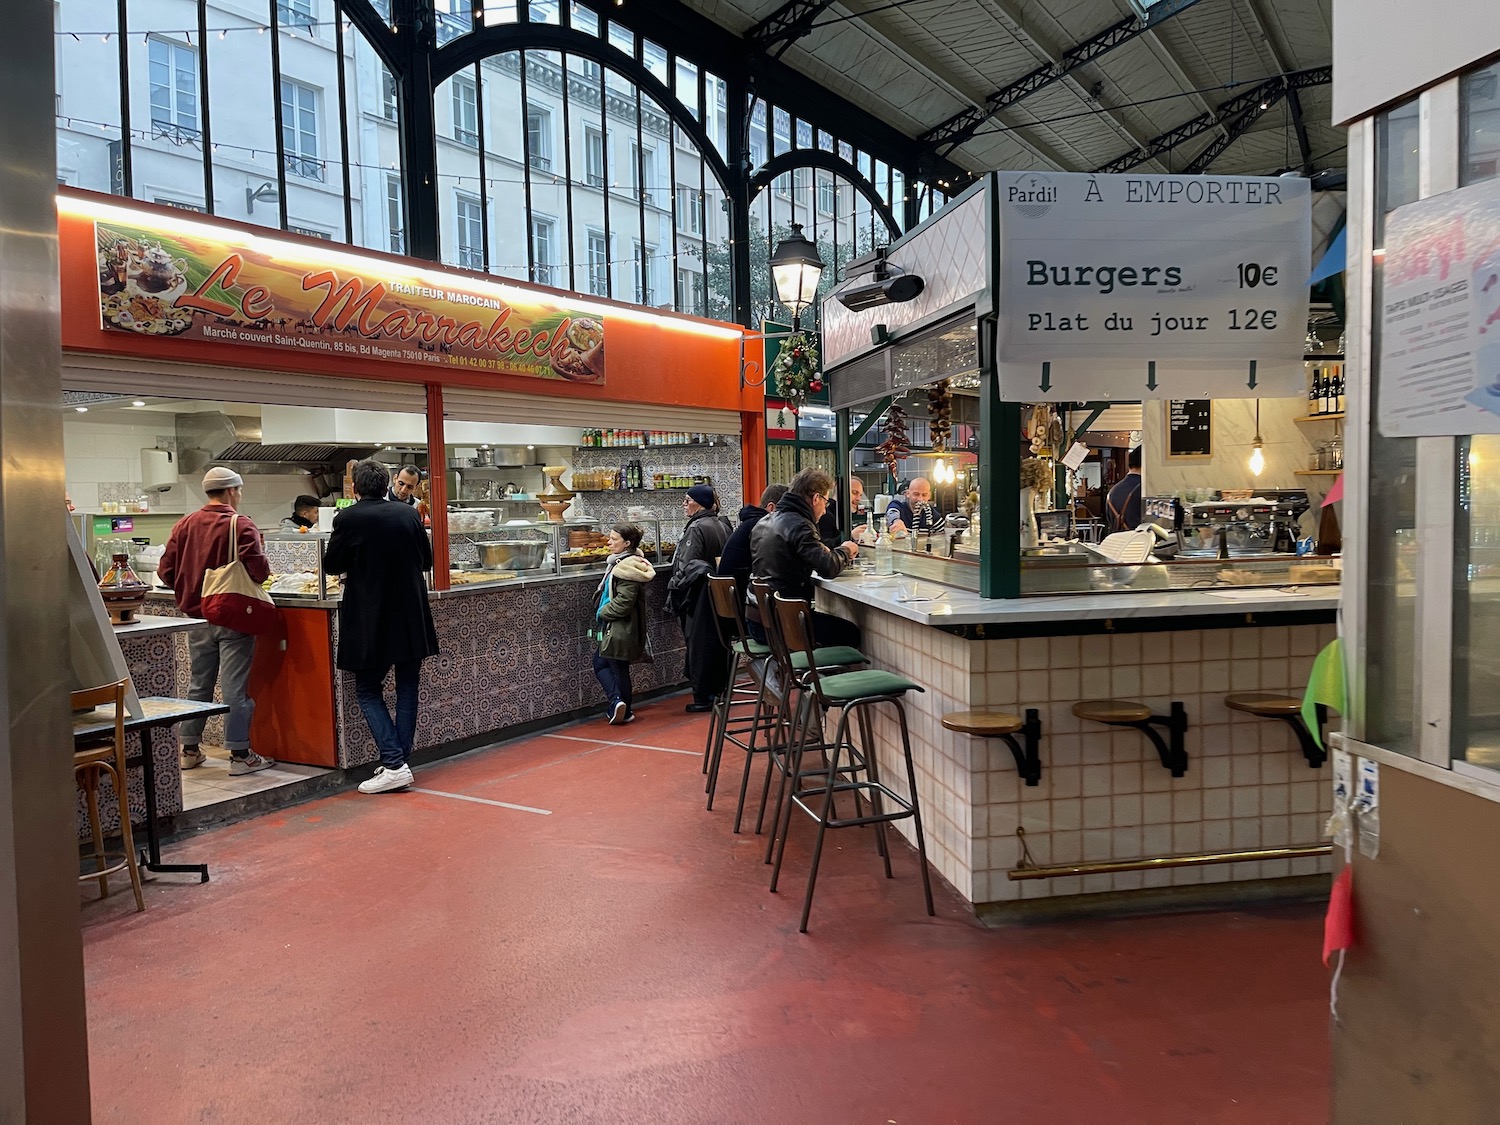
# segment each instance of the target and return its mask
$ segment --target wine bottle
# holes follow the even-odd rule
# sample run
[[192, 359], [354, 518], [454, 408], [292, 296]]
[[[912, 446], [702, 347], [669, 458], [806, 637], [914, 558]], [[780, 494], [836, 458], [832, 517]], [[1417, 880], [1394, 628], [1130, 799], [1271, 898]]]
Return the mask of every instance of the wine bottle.
[[1315, 415], [1320, 412], [1318, 404], [1320, 377], [1320, 369], [1314, 368], [1308, 396], [1308, 403], [1307, 410], [1309, 415]]
[[1345, 401], [1345, 377], [1342, 366], [1340, 367], [1336, 376], [1335, 393], [1335, 413], [1344, 413], [1346, 408]]

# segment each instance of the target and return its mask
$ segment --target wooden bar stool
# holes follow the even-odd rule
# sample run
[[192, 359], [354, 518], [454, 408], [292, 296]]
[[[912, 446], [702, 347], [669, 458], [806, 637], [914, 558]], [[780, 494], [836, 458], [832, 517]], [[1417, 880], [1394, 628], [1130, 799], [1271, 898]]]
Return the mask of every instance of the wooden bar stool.
[[[1039, 753], [1039, 743], [1042, 729], [1038, 708], [1026, 709], [1025, 717], [1001, 711], [963, 711], [947, 714], [941, 718], [942, 727], [956, 732], [984, 738], [998, 738], [1007, 744], [1015, 760], [1019, 774], [1027, 786], [1038, 786], [1042, 771]], [[1021, 731], [1025, 744], [1024, 750], [1013, 735]]]
[[[1183, 777], [1186, 771], [1188, 761], [1184, 737], [1188, 727], [1188, 719], [1183, 703], [1173, 701], [1168, 715], [1155, 715], [1148, 706], [1137, 701], [1117, 700], [1087, 700], [1073, 704], [1072, 712], [1078, 718], [1113, 726], [1130, 727], [1141, 731], [1154, 745], [1164, 768], [1168, 769], [1173, 777]], [[1164, 741], [1153, 726], [1162, 726], [1168, 731], [1168, 741]]]
[[[1294, 731], [1310, 768], [1319, 768], [1326, 759], [1326, 754], [1313, 738], [1301, 715], [1303, 701], [1293, 696], [1261, 692], [1228, 693], [1223, 699], [1227, 708], [1263, 718], [1276, 719], [1287, 723]], [[1317, 704], [1317, 711], [1320, 733], [1327, 720], [1327, 707]]]
[[[90, 858], [97, 869], [79, 875], [79, 883], [97, 880], [102, 898], [109, 895], [108, 875], [128, 869], [138, 913], [145, 910], [137, 858], [132, 837], [128, 791], [124, 728], [126, 679], [112, 684], [71, 693], [71, 705], [74, 711], [88, 711], [106, 704], [114, 705], [114, 732], [111, 741], [74, 750], [74, 776], [85, 793], [94, 851]], [[123, 857], [112, 862], [113, 857], [105, 852], [98, 798], [99, 779], [102, 774], [109, 774], [118, 801]]]

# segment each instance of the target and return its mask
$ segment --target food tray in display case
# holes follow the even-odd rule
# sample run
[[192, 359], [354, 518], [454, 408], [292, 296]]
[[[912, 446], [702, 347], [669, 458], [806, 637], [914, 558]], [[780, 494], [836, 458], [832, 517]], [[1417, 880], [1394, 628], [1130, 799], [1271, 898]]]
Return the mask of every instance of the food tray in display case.
[[271, 567], [271, 573], [263, 587], [275, 598], [304, 598], [310, 600], [326, 600], [340, 598], [342, 591], [340, 576], [326, 573], [322, 565], [328, 534], [313, 531], [305, 533], [273, 532], [264, 536], [264, 549]]
[[[457, 587], [487, 584], [603, 569], [609, 555], [607, 544], [609, 529], [594, 519], [581, 517], [557, 522], [552, 521], [506, 520], [489, 527], [450, 533], [450, 586]], [[649, 559], [659, 561], [654, 547], [662, 541], [659, 520], [638, 520], [645, 532], [642, 545]]]

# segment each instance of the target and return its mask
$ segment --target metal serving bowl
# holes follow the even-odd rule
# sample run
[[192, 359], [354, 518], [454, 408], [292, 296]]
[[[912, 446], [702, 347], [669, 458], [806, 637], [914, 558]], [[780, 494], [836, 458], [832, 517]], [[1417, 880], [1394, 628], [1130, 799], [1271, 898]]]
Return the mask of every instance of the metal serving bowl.
[[476, 544], [482, 568], [489, 570], [516, 570], [535, 569], [542, 565], [551, 540], [540, 539], [520, 539]]

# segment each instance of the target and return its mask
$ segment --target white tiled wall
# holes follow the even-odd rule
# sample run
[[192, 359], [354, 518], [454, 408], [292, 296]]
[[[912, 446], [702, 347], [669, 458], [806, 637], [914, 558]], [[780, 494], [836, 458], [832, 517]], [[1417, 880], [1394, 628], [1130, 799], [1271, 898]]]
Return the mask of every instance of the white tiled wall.
[[[100, 500], [139, 495], [141, 474], [140, 451], [148, 447], [175, 448], [172, 417], [161, 415], [154, 421], [135, 425], [64, 421], [65, 474], [68, 493], [79, 512], [100, 512]], [[274, 529], [289, 512], [296, 495], [311, 492], [310, 479], [304, 472], [281, 475], [246, 475], [241, 508], [263, 530]], [[165, 492], [151, 493], [152, 512], [181, 514], [201, 506], [206, 501], [199, 484], [201, 475], [185, 478]]]
[[[1032, 861], [1040, 865], [1319, 843], [1332, 805], [1326, 768], [1309, 768], [1294, 734], [1285, 723], [1229, 712], [1222, 698], [1230, 690], [1270, 690], [1300, 696], [1315, 654], [1334, 637], [1334, 626], [1255, 627], [1153, 634], [972, 641], [859, 607], [867, 651], [879, 666], [902, 672], [929, 690], [909, 695], [907, 704], [929, 859], [973, 903], [1300, 875], [1329, 870], [1328, 859], [1283, 860], [1014, 882], [1006, 875], [1021, 859], [1020, 827]], [[1074, 701], [1105, 697], [1141, 700], [1161, 714], [1179, 700], [1189, 713], [1187, 776], [1172, 778], [1142, 733], [1079, 720], [1070, 711]], [[989, 708], [1019, 712], [1035, 706], [1043, 720], [1041, 785], [1025, 787], [1007, 745], [945, 731], [939, 717], [950, 711]], [[906, 788], [894, 721], [878, 723], [883, 778], [903, 793]], [[910, 821], [897, 825], [910, 839]]]

